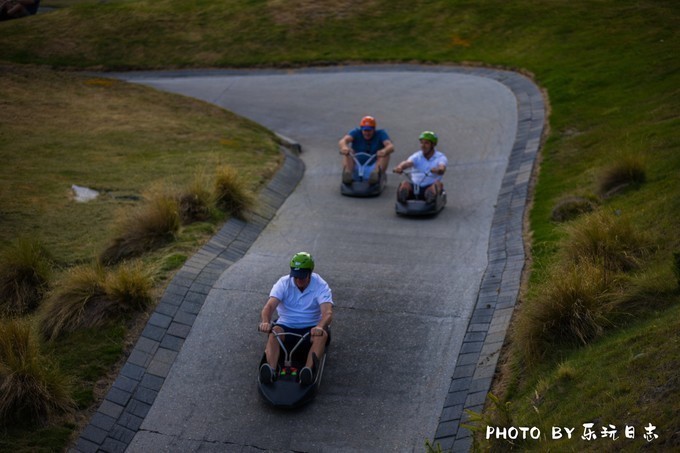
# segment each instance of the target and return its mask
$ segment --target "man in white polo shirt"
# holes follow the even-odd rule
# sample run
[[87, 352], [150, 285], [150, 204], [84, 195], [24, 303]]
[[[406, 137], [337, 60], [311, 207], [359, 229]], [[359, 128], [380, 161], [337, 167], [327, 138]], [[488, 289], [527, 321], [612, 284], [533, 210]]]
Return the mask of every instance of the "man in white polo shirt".
[[[420, 173], [417, 177], [413, 174], [413, 183], [419, 185], [426, 201], [433, 202], [438, 194], [443, 191], [442, 175], [445, 173], [448, 162], [446, 156], [435, 148], [438, 142], [438, 137], [433, 131], [423, 131], [419, 137], [421, 147], [420, 150], [414, 153], [407, 159], [395, 167], [393, 171], [400, 174], [406, 169], [412, 167]], [[404, 203], [409, 199], [413, 198], [413, 188], [407, 180], [400, 184], [397, 193], [398, 202]]]
[[[311, 344], [306, 364], [299, 374], [301, 384], [308, 385], [314, 381], [314, 353], [318, 359], [322, 357], [326, 345], [330, 338], [329, 327], [332, 321], [333, 305], [331, 290], [326, 282], [318, 274], [313, 273], [314, 263], [312, 256], [306, 252], [301, 252], [294, 255], [290, 263], [291, 271], [289, 275], [282, 276], [273, 286], [268, 299], [261, 313], [261, 321], [257, 329], [262, 332], [290, 332], [300, 334], [310, 333]], [[271, 383], [276, 377], [276, 370], [280, 352], [280, 347], [275, 336], [270, 334], [265, 350], [267, 362], [260, 367], [260, 382]], [[272, 319], [275, 309], [278, 313], [278, 320], [272, 324]]]

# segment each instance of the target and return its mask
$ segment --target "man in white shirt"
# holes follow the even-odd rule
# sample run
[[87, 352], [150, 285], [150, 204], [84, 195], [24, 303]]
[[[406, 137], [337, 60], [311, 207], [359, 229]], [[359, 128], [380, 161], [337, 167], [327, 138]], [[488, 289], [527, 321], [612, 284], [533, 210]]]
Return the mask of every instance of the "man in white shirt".
[[[433, 131], [424, 131], [419, 137], [421, 149], [413, 154], [406, 160], [402, 162], [394, 168], [394, 172], [400, 174], [406, 169], [413, 168], [419, 173], [412, 175], [413, 184], [418, 184], [427, 202], [433, 202], [443, 189], [442, 177], [446, 170], [448, 160], [444, 154], [435, 149], [438, 142], [438, 137]], [[413, 186], [407, 181], [403, 181], [398, 188], [397, 197], [399, 202], [404, 203], [409, 199], [413, 198]]]
[[[300, 383], [307, 386], [314, 381], [314, 354], [318, 358], [322, 357], [327, 343], [330, 338], [329, 327], [332, 321], [333, 305], [331, 290], [326, 282], [318, 274], [313, 273], [314, 263], [312, 256], [306, 252], [301, 252], [294, 255], [290, 263], [291, 271], [289, 275], [282, 276], [273, 286], [268, 300], [261, 312], [261, 321], [257, 329], [262, 332], [288, 332], [302, 334], [309, 332], [311, 344], [305, 367], [299, 372]], [[267, 362], [260, 367], [260, 382], [271, 383], [276, 377], [276, 370], [281, 349], [275, 336], [270, 334], [265, 350]], [[272, 323], [273, 312], [278, 311], [278, 320]]]

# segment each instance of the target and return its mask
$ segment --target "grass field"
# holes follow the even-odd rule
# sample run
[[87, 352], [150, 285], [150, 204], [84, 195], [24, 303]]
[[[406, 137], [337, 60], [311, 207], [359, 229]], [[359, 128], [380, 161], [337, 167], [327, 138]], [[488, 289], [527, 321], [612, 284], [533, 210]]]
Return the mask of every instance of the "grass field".
[[[72, 182], [109, 189], [115, 194], [139, 194], [145, 188], [141, 181], [128, 181], [127, 169], [144, 168], [158, 180], [168, 175], [190, 175], [174, 170], [195, 162], [195, 153], [235, 163], [245, 169], [257, 163], [236, 157], [241, 144], [260, 139], [261, 158], [270, 171], [277, 165], [272, 137], [252, 125], [222, 130], [239, 119], [198, 102], [58, 70], [300, 66], [354, 62], [411, 62], [479, 64], [528, 72], [545, 91], [550, 108], [549, 131], [541, 155], [541, 166], [530, 215], [532, 270], [513, 326], [515, 332], [505, 350], [504, 365], [494, 390], [510, 407], [509, 419], [517, 426], [579, 425], [591, 420], [609, 424], [655, 424], [660, 438], [647, 446], [659, 451], [679, 448], [680, 409], [676, 399], [680, 385], [673, 373], [678, 357], [678, 281], [680, 266], [673, 258], [680, 250], [680, 151], [678, 146], [680, 73], [678, 69], [680, 9], [673, 1], [409, 1], [226, 1], [221, 3], [183, 0], [86, 2], [52, 1], [57, 11], [0, 25], [0, 152], [2, 159], [0, 239], [5, 242], [27, 230], [44, 239], [65, 264], [87, 260], [104, 241], [114, 210], [89, 213], [80, 225], [72, 210], [95, 209], [67, 203], [65, 195]], [[552, 210], [563, 201], [575, 197], [591, 200], [596, 212], [627, 223], [633, 233], [605, 235], [605, 240], [587, 235], [594, 216], [582, 215], [565, 223], [551, 220]], [[521, 444], [523, 449], [636, 450], [646, 443], [639, 432], [636, 440], [617, 443], [546, 441]], [[571, 287], [552, 284], [575, 267], [591, 265], [592, 286], [576, 278], [582, 297], [595, 302], [588, 311]], [[530, 336], [516, 326], [536, 324], [536, 318], [567, 333], [562, 337]], [[73, 419], [55, 427], [55, 440], [46, 443], [58, 450], [65, 444]], [[618, 253], [635, 258], [630, 267], [609, 269]], [[557, 295], [580, 309], [550, 310]], [[85, 228], [93, 228], [90, 241], [70, 247]], [[629, 244], [641, 232], [649, 245], [640, 251]], [[573, 312], [603, 322], [574, 323]], [[592, 240], [574, 246], [579, 231]], [[22, 445], [22, 436], [10, 437], [9, 446]], [[74, 150], [80, 150], [87, 159], [73, 162]], [[188, 254], [199, 241], [190, 242], [180, 253]], [[596, 259], [583, 261], [594, 246]], [[27, 123], [17, 120], [25, 115], [38, 120]], [[526, 356], [535, 346], [541, 355]], [[57, 169], [45, 176], [44, 167]], [[108, 171], [96, 173], [105, 164]]]

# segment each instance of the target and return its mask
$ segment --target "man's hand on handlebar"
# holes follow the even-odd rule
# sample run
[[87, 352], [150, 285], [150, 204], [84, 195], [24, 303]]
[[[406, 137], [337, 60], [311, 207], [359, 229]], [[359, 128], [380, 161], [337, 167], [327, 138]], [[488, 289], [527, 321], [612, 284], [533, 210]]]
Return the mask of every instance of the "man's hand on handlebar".
[[314, 336], [322, 336], [324, 331], [324, 329], [320, 327], [316, 326], [311, 329], [311, 335]]
[[268, 333], [271, 331], [272, 327], [271, 323], [265, 322], [261, 322], [258, 327], [258, 330], [259, 332]]

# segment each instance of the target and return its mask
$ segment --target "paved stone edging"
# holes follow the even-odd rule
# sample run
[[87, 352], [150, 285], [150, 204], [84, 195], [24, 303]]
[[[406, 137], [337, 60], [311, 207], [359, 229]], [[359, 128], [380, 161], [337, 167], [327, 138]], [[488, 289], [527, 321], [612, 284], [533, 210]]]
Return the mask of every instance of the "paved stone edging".
[[134, 438], [163, 384], [209, 292], [221, 274], [244, 255], [300, 181], [304, 172], [304, 164], [297, 156], [301, 147], [285, 137], [278, 135], [285, 145], [282, 149], [285, 155], [284, 163], [271, 181], [260, 193], [255, 211], [249, 215], [248, 221], [231, 218], [215, 236], [193, 256], [189, 258], [171, 281], [135, 346], [97, 411], [91, 418], [72, 451], [87, 453], [100, 451], [111, 452], [124, 452]]
[[531, 80], [517, 73], [477, 69], [473, 74], [495, 79], [507, 86], [516, 95], [518, 106], [518, 121], [517, 132], [497, 201], [491, 227], [488, 252], [488, 264], [481, 282], [476, 304], [466, 331], [434, 440], [446, 451], [460, 452], [469, 451], [472, 446], [472, 432], [460, 425], [466, 421], [465, 409], [481, 412], [492, 382], [501, 349], [503, 345], [519, 292], [521, 277], [525, 262], [523, 234], [523, 220], [528, 200], [530, 180], [540, 146], [546, 118], [544, 102], [541, 92]]

